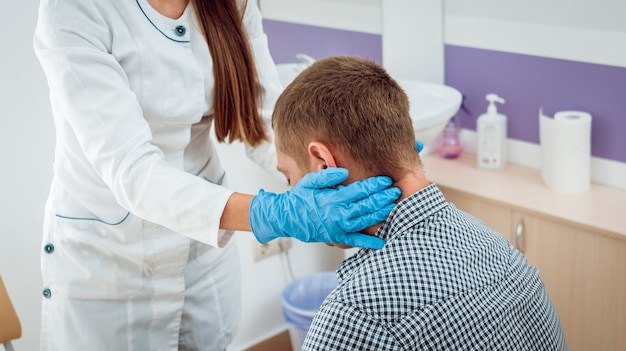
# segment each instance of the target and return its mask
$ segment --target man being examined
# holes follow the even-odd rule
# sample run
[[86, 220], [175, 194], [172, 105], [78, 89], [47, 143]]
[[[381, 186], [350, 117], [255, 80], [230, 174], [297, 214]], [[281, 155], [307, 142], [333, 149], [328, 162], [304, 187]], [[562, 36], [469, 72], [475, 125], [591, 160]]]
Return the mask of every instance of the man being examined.
[[425, 177], [416, 148], [407, 95], [380, 65], [360, 58], [344, 56], [320, 60], [302, 73], [287, 87], [276, 103], [272, 121], [275, 132], [279, 169], [293, 186], [307, 173], [330, 167], [340, 167], [350, 170], [345, 184], [377, 175], [388, 175], [402, 192], [396, 207], [382, 225], [368, 228], [365, 233], [383, 238], [387, 244], [380, 250], [362, 249], [341, 264], [337, 270], [339, 285], [325, 300], [311, 326], [302, 350], [562, 350], [567, 348], [559, 318], [539, 276], [539, 272], [501, 235], [476, 218], [459, 210], [445, 199], [440, 190]]

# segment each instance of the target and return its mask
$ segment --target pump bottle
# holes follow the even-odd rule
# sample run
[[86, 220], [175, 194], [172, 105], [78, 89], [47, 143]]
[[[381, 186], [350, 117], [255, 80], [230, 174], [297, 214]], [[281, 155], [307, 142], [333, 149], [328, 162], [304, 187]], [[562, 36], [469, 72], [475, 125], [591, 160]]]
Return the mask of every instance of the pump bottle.
[[479, 168], [492, 169], [502, 169], [506, 163], [507, 118], [505, 115], [498, 113], [495, 103], [497, 102], [502, 104], [506, 101], [495, 94], [487, 94], [486, 99], [489, 103], [486, 113], [480, 115], [477, 121], [477, 135], [478, 139], [477, 152], [477, 165]]

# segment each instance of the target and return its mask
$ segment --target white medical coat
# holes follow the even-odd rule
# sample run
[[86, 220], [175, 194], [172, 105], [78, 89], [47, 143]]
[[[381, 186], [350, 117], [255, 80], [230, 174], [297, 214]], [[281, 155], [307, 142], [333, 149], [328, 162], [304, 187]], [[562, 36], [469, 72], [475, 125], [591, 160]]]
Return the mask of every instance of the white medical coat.
[[[44, 292], [42, 320], [42, 349], [127, 349], [174, 350], [184, 344], [185, 320], [191, 314], [190, 301], [199, 301], [194, 309], [206, 308], [208, 315], [197, 318], [212, 319], [212, 326], [193, 321], [190, 328], [206, 328], [207, 340], [180, 348], [221, 349], [231, 340], [236, 324], [238, 278], [236, 260], [224, 256], [236, 250], [210, 248], [226, 246], [232, 233], [219, 230], [220, 217], [232, 191], [222, 186], [225, 174], [209, 136], [212, 119], [212, 62], [205, 39], [199, 30], [191, 4], [179, 19], [174, 20], [161, 15], [144, 0], [42, 0], [35, 35], [35, 50], [48, 79], [57, 140], [51, 190], [46, 206], [42, 258]], [[267, 44], [256, 2], [249, 0], [244, 16], [264, 94], [261, 113], [270, 132], [270, 117], [274, 102], [282, 89]], [[275, 153], [272, 143], [266, 142], [256, 148], [246, 147], [249, 157], [269, 171], [275, 172]], [[236, 304], [217, 311], [203, 305], [202, 299], [211, 304]], [[120, 310], [120, 304], [126, 306], [113, 318], [107, 311]], [[212, 297], [203, 295], [209, 290], [220, 290]], [[101, 329], [101, 335], [83, 335]]]

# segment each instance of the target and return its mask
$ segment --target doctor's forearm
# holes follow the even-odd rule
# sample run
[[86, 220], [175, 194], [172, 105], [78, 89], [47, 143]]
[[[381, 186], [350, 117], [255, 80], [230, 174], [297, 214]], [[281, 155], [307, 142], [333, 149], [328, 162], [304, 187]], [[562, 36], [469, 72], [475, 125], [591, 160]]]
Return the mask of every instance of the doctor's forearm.
[[233, 193], [226, 204], [220, 220], [220, 228], [225, 230], [246, 231], [251, 231], [251, 228], [249, 218], [249, 210], [253, 195], [238, 193]]

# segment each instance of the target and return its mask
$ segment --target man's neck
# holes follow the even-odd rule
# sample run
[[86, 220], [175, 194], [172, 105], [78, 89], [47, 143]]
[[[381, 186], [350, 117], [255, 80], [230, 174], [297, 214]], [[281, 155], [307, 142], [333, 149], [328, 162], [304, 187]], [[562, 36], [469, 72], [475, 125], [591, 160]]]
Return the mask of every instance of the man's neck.
[[[393, 186], [398, 187], [402, 192], [399, 198], [396, 202], [396, 204], [418, 191], [426, 187], [430, 184], [426, 178], [422, 170], [420, 169], [416, 171], [408, 172], [395, 181]], [[375, 231], [383, 224], [380, 224], [367, 228], [362, 232], [369, 235], [373, 235], [377, 232]]]

